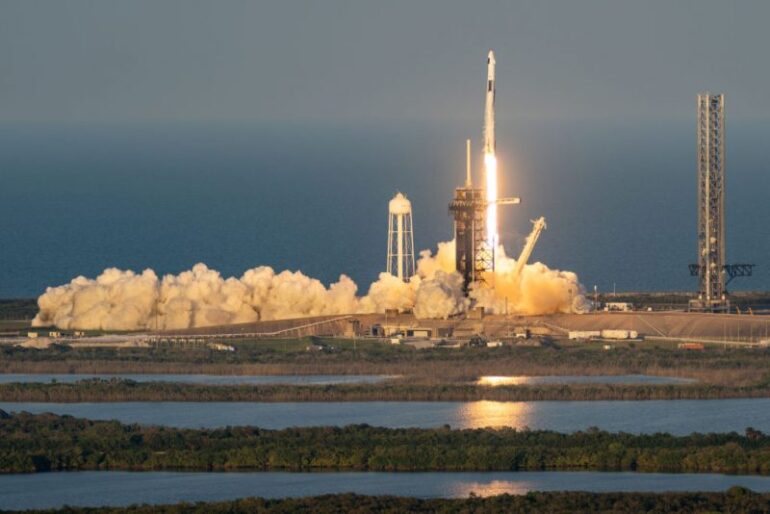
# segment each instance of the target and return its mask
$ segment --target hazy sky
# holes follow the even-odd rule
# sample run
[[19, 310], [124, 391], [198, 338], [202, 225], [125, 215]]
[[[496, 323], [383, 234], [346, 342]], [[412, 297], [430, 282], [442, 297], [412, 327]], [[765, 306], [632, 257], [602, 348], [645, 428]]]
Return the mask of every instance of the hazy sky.
[[730, 118], [770, 118], [768, 50], [770, 46], [770, 1], [495, 1], [435, 0], [214, 1], [0, 0], [0, 121], [255, 120], [340, 120], [347, 121], [480, 119], [486, 51], [492, 47], [497, 52], [499, 113], [500, 119], [694, 119], [694, 94], [705, 89], [727, 92]]

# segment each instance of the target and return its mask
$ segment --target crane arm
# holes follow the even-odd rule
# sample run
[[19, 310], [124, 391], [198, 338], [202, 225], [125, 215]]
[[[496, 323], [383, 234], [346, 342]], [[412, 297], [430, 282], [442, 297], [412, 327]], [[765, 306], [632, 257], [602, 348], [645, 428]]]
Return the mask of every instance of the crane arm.
[[526, 242], [518, 259], [516, 262], [513, 274], [513, 280], [518, 281], [523, 268], [527, 263], [541, 233], [546, 227], [546, 222], [544, 217], [542, 217], [532, 221], [533, 225], [533, 230], [527, 238]]

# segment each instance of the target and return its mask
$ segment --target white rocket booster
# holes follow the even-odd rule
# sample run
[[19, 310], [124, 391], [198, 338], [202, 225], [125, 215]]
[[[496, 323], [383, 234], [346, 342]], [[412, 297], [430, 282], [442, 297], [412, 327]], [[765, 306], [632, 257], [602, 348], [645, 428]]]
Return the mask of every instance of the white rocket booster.
[[483, 132], [484, 140], [484, 145], [483, 149], [485, 155], [491, 154], [495, 155], [495, 123], [494, 114], [495, 92], [495, 65], [496, 63], [493, 51], [491, 49], [488, 54], [488, 70], [484, 119], [484, 128]]
[[490, 50], [488, 54], [488, 69], [483, 133], [484, 139], [484, 155], [487, 209], [486, 214], [486, 245], [493, 254], [492, 266], [490, 271], [494, 269], [494, 256], [496, 252], [498, 239], [497, 222], [497, 198], [498, 194], [497, 165], [495, 150], [495, 125], [494, 114], [495, 92], [495, 67], [496, 63], [494, 53]]

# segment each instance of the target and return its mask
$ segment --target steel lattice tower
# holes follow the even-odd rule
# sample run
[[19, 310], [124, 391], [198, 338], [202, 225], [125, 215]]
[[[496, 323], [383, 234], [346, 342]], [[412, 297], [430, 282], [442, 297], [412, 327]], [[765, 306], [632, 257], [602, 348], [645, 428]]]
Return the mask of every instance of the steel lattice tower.
[[693, 307], [698, 309], [712, 311], [720, 311], [729, 309], [725, 286], [725, 222], [724, 203], [725, 181], [725, 129], [724, 94], [700, 93], [697, 98], [698, 117], [697, 134], [698, 209], [698, 254], [699, 296]]
[[456, 250], [455, 258], [456, 269], [463, 277], [465, 291], [467, 292], [471, 282], [484, 282], [484, 272], [494, 269], [493, 255], [486, 251], [485, 238], [485, 220], [487, 204], [483, 190], [468, 186], [466, 187], [456, 188], [454, 197], [449, 206], [449, 210], [454, 219], [455, 246]]

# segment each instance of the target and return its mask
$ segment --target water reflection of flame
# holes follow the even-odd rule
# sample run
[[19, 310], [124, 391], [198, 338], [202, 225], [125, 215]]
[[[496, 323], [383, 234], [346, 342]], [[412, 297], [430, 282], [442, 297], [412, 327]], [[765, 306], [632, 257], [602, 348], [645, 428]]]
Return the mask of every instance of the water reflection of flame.
[[492, 386], [513, 385], [523, 385], [535, 382], [530, 377], [522, 376], [480, 376], [476, 382], [476, 385]]
[[533, 407], [526, 402], [475, 401], [462, 404], [459, 408], [460, 424], [465, 428], [499, 427], [526, 428], [531, 420]]
[[451, 488], [451, 493], [452, 497], [461, 498], [466, 498], [472, 494], [484, 497], [504, 494], [521, 495], [536, 489], [536, 484], [523, 480], [518, 481], [506, 480], [492, 480], [486, 483], [480, 482], [456, 482]]

